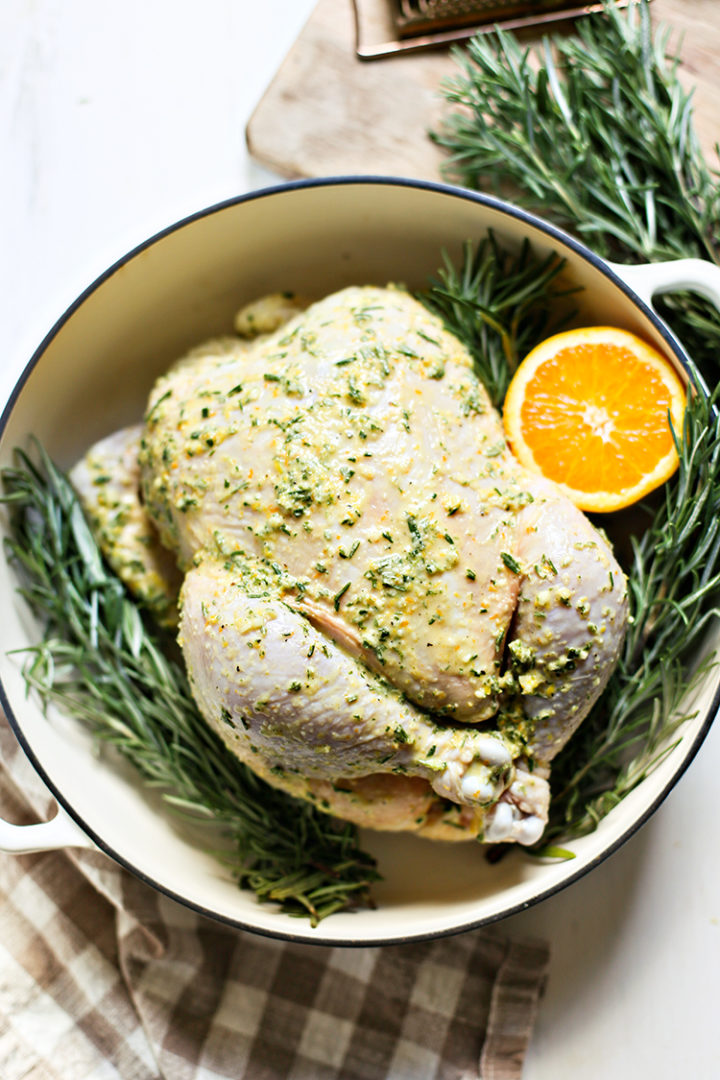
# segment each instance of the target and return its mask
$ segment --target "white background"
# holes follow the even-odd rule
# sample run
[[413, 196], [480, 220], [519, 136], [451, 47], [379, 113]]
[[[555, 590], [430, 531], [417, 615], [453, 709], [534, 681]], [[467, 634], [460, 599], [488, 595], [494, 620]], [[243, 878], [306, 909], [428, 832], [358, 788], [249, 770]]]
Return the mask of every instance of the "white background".
[[[247, 158], [243, 130], [252, 110], [313, 7], [313, 0], [121, 0], [2, 0], [0, 7], [0, 393], [4, 399], [33, 349], [65, 306], [111, 262], [149, 234], [194, 210], [277, 179]], [[692, 766], [651, 821], [615, 856], [563, 893], [501, 926], [509, 934], [545, 936], [553, 949], [550, 975], [526, 1069], [526, 1080], [628, 1080], [720, 1077], [720, 729], [716, 726]]]

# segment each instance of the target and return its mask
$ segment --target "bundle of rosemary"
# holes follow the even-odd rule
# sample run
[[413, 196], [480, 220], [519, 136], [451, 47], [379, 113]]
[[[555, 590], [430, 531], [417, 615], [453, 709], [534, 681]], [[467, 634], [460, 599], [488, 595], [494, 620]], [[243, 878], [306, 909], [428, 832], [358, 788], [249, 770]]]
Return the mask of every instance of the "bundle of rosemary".
[[[693, 256], [720, 263], [720, 186], [718, 172], [707, 163], [693, 129], [692, 94], [684, 88], [679, 77], [680, 57], [671, 53], [669, 29], [653, 26], [648, 0], [637, 0], [624, 11], [610, 3], [603, 14], [578, 20], [573, 36], [554, 35], [535, 49], [522, 47], [514, 35], [502, 31], [473, 39], [466, 50], [454, 52], [459, 72], [441, 87], [449, 108], [445, 121], [431, 137], [448, 151], [447, 176], [469, 187], [502, 194], [574, 232], [599, 253], [620, 262], [653, 261]], [[698, 365], [713, 382], [717, 379], [720, 350], [720, 322], [715, 311], [698, 295], [686, 294], [665, 299], [662, 311]]]

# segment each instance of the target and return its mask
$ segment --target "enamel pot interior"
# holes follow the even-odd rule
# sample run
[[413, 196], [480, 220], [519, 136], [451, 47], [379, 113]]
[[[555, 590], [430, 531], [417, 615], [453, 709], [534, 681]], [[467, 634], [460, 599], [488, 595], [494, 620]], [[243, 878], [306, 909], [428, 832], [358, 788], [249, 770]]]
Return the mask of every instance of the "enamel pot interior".
[[[150, 384], [184, 349], [208, 336], [229, 331], [238, 306], [266, 292], [288, 289], [318, 297], [348, 284], [400, 282], [421, 287], [439, 267], [443, 250], [458, 259], [464, 242], [484, 235], [490, 227], [504, 243], [519, 244], [528, 237], [537, 253], [557, 251], [567, 259], [569, 280], [580, 287], [581, 323], [612, 323], [640, 334], [672, 354], [672, 340], [651, 312], [635, 299], [601, 261], [557, 231], [497, 201], [442, 186], [363, 178], [288, 185], [215, 207], [171, 228], [130, 254], [87, 290], [52, 330], [31, 361], [5, 413], [0, 452], [3, 466], [35, 434], [62, 465], [69, 466], [93, 440], [141, 417]], [[219, 862], [204, 852], [215, 840], [189, 832], [113, 753], [97, 752], [77, 721], [52, 713], [47, 718], [25, 691], [18, 658], [7, 653], [37, 640], [38, 630], [17, 597], [15, 576], [3, 563], [0, 584], [4, 615], [0, 627], [0, 676], [8, 714], [21, 743], [56, 798], [102, 849], [161, 891], [213, 917], [268, 934], [320, 943], [346, 944], [395, 942], [449, 933], [490, 922], [549, 895], [589, 870], [628, 837], [659, 803], [697, 750], [716, 708], [717, 674], [711, 672], [695, 689], [682, 739], [656, 770], [605, 819], [595, 833], [571, 844], [574, 860], [544, 863], [517, 850], [492, 866], [476, 843], [446, 845], [400, 835], [364, 833], [364, 846], [377, 856], [384, 879], [375, 889], [376, 909], [332, 916], [314, 930], [241, 892]]]

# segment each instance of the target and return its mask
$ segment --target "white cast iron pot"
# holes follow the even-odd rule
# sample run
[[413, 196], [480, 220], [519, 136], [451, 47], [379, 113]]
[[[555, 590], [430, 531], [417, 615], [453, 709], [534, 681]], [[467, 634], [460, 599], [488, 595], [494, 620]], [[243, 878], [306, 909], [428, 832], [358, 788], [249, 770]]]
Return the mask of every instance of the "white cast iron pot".
[[[655, 293], [692, 288], [720, 307], [720, 269], [697, 259], [638, 267], [612, 266], [560, 230], [499, 200], [439, 184], [364, 177], [301, 182], [251, 194], [205, 210], [164, 231], [127, 255], [87, 289], [51, 330], [30, 361], [1, 417], [0, 466], [10, 463], [13, 449], [37, 435], [60, 465], [70, 466], [95, 439], [141, 416], [152, 380], [191, 344], [231, 328], [233, 314], [241, 304], [264, 293], [286, 289], [321, 295], [352, 283], [400, 281], [418, 288], [439, 268], [443, 249], [458, 259], [464, 242], [493, 230], [502, 242], [517, 244], [528, 237], [538, 255], [553, 251], [566, 258], [570, 277], [581, 288], [582, 322], [623, 326], [656, 344], [681, 368], [687, 361], [681, 345], [651, 308]], [[95, 752], [81, 725], [70, 718], [44, 714], [25, 690], [18, 657], [7, 654], [37, 640], [38, 631], [18, 598], [13, 573], [4, 563], [0, 569], [0, 697], [19, 741], [57, 801], [58, 815], [46, 823], [22, 827], [0, 822], [0, 851], [21, 852], [64, 847], [98, 847], [162, 892], [211, 917], [263, 933], [316, 943], [365, 944], [405, 941], [469, 929], [505, 916], [552, 894], [591, 869], [630, 836], [658, 806], [697, 752], [720, 705], [720, 671], [712, 669], [693, 693], [693, 718], [682, 726], [682, 739], [656, 770], [606, 818], [594, 833], [570, 844], [576, 858], [565, 862], [541, 862], [516, 849], [498, 864], [489, 866], [478, 844], [443, 845], [403, 835], [364, 834], [364, 846], [377, 856], [384, 880], [375, 891], [377, 909], [332, 915], [315, 930], [240, 891], [218, 862], [188, 835], [130, 768]]]

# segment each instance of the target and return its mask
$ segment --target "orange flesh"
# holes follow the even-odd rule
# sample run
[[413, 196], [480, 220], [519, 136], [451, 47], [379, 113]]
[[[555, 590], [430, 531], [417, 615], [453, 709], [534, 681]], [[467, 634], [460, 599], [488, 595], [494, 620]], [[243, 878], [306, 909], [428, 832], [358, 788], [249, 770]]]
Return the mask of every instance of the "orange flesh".
[[541, 472], [570, 487], [588, 492], [623, 490], [639, 483], [674, 446], [668, 418], [672, 395], [658, 373], [639, 361], [630, 349], [606, 343], [568, 346], [542, 364], [528, 382], [521, 410], [521, 422], [525, 439]]

